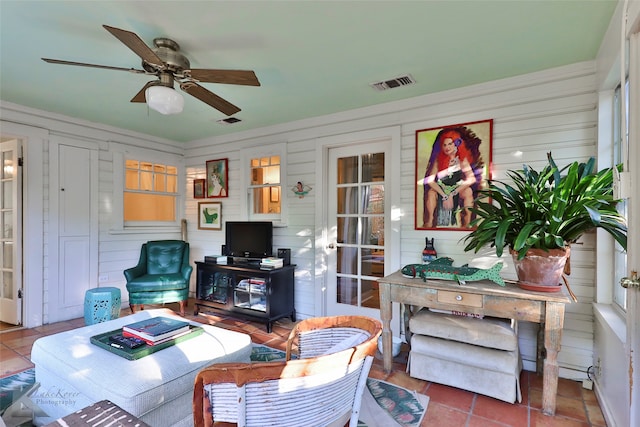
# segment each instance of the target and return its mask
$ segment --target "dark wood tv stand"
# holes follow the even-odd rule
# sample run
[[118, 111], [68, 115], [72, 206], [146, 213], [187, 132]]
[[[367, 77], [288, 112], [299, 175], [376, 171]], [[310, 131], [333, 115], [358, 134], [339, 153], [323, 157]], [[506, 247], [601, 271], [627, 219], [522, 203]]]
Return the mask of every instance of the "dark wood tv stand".
[[295, 264], [272, 270], [262, 270], [257, 264], [220, 264], [201, 262], [197, 262], [195, 316], [202, 310], [219, 310], [235, 316], [244, 317], [254, 320], [262, 321], [266, 324], [267, 332], [271, 332], [273, 322], [284, 317], [290, 317], [292, 321], [296, 320], [294, 301], [294, 280]]

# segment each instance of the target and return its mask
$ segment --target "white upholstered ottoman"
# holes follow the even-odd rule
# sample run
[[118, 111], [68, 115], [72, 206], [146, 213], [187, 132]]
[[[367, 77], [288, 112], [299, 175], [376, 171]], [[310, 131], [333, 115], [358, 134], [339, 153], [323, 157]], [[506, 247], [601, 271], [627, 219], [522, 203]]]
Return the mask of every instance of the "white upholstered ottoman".
[[432, 312], [427, 309], [422, 309], [410, 319], [409, 328], [412, 333], [411, 346], [407, 370], [412, 377], [447, 385], [486, 395], [512, 403], [521, 400], [519, 378], [522, 367], [519, 351], [517, 335], [509, 320], [492, 318], [480, 319]]
[[107, 399], [154, 427], [191, 426], [193, 421], [192, 410], [193, 386], [197, 371], [213, 363], [250, 361], [251, 347], [251, 336], [215, 327], [192, 322], [205, 330], [202, 334], [147, 356], [131, 361], [98, 347], [90, 342], [91, 336], [117, 329], [127, 324], [151, 317], [160, 316], [174, 317], [185, 320], [167, 309], [143, 310], [129, 316], [52, 335], [36, 340], [32, 348], [31, 359], [35, 365], [36, 379], [40, 386], [31, 399], [48, 414], [48, 419], [36, 419], [37, 424], [53, 421], [96, 402]]

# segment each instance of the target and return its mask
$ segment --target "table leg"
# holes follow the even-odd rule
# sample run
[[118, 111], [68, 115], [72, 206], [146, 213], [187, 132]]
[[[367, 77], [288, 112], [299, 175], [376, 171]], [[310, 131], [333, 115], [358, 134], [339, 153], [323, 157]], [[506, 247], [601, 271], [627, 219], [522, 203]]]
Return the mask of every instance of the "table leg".
[[545, 333], [545, 325], [542, 321], [539, 325], [538, 323], [536, 341], [537, 345], [536, 350], [536, 372], [539, 376], [543, 374], [543, 365], [545, 357], [545, 339], [544, 341]]
[[401, 309], [403, 312], [404, 332], [406, 341], [409, 346], [411, 345], [411, 336], [412, 334], [409, 327], [411, 318], [414, 310], [414, 306], [407, 304], [401, 304]]
[[392, 306], [391, 299], [390, 284], [381, 282], [379, 290], [380, 298], [380, 314], [383, 328], [382, 332], [383, 366], [386, 373], [390, 372], [392, 368], [392, 332], [391, 328]]
[[556, 400], [559, 368], [557, 357], [561, 347], [561, 339], [564, 317], [564, 313], [565, 307], [563, 303], [546, 302], [545, 307], [544, 340], [545, 356], [543, 370], [542, 412], [547, 415], [554, 415], [556, 408]]

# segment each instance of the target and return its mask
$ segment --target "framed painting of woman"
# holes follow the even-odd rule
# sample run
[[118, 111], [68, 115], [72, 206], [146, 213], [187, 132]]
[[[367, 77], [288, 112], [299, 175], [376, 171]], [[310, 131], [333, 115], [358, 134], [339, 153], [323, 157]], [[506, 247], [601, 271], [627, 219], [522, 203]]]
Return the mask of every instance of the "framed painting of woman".
[[228, 197], [228, 159], [224, 159], [219, 159], [206, 161], [207, 187], [207, 197], [210, 198]]
[[492, 136], [493, 120], [484, 120], [416, 131], [415, 229], [434, 229], [471, 230], [470, 222], [475, 218], [470, 209], [475, 205], [479, 190], [485, 187], [490, 176]]

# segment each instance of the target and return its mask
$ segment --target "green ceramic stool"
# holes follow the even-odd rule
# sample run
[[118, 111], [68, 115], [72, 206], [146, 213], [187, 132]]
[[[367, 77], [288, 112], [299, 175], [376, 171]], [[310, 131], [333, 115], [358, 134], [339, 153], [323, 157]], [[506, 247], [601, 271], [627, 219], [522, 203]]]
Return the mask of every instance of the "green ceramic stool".
[[88, 289], [85, 294], [84, 311], [84, 318], [86, 326], [118, 318], [120, 314], [121, 304], [121, 292], [119, 288], [111, 287]]

